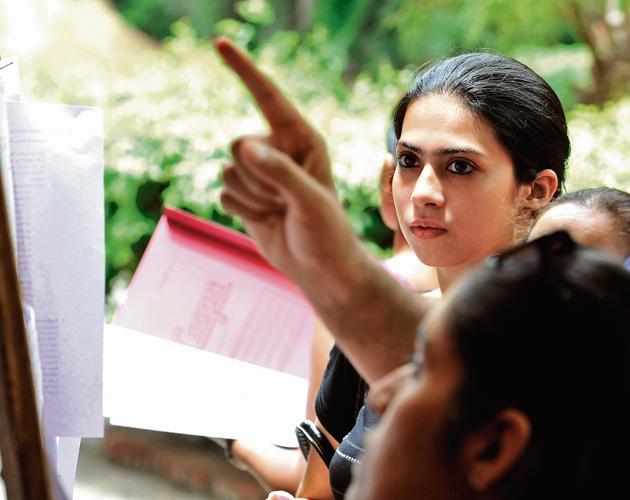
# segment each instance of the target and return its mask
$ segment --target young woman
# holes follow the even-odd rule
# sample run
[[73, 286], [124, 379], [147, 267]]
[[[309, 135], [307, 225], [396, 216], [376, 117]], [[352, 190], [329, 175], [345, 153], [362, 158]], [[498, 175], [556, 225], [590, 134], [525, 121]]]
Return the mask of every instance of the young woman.
[[560, 197], [546, 207], [539, 216], [530, 234], [531, 239], [561, 229], [568, 231], [575, 241], [581, 244], [600, 249], [618, 257], [623, 261], [630, 257], [630, 194], [621, 190], [607, 187], [585, 189], [566, 194]]
[[[455, 281], [489, 255], [496, 254], [524, 238], [535, 213], [557, 194], [563, 181], [569, 144], [563, 110], [555, 93], [537, 74], [513, 59], [494, 54], [481, 53], [453, 57], [430, 66], [418, 75], [411, 89], [402, 100], [395, 115], [398, 165], [392, 183], [394, 201], [403, 235], [423, 263], [436, 268], [441, 289], [445, 292]], [[298, 282], [327, 322], [341, 349], [334, 347], [316, 404], [317, 415], [324, 430], [340, 444], [331, 464], [331, 486], [336, 498], [342, 498], [350, 478], [350, 467], [359, 461], [363, 430], [373, 419], [367, 410], [356, 411], [362, 377], [369, 383], [402, 363], [412, 350], [414, 327], [432, 304], [427, 300], [414, 301], [377, 270], [351, 236], [333, 194], [328, 161], [320, 139], [270, 82], [226, 41], [218, 41], [217, 49], [253, 92], [272, 127], [269, 141], [246, 139], [234, 143], [234, 164], [225, 171], [223, 203], [227, 210], [242, 216], [269, 259]], [[331, 489], [325, 480], [326, 467], [311, 452], [307, 474], [298, 495], [307, 498], [331, 498]], [[310, 481], [309, 470], [319, 479]]]
[[364, 462], [353, 481], [348, 498], [365, 500], [389, 498], [527, 500], [546, 498], [581, 500], [624, 497], [627, 489], [630, 406], [626, 403], [630, 397], [630, 311], [627, 301], [630, 296], [630, 274], [619, 263], [604, 254], [576, 246], [565, 233], [555, 233], [533, 241], [494, 260], [467, 275], [432, 312], [419, 331], [414, 361], [372, 385], [369, 402], [383, 418], [370, 436]]

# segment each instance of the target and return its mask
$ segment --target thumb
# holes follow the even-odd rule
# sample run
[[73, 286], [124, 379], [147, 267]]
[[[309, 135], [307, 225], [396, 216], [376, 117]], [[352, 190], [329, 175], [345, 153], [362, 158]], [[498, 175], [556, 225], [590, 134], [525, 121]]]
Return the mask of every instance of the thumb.
[[321, 202], [321, 195], [326, 188], [310, 175], [288, 155], [270, 145], [265, 141], [249, 138], [242, 141], [240, 148], [241, 165], [247, 170], [248, 174], [256, 177], [259, 181], [276, 189], [287, 202], [297, 202], [308, 205]]

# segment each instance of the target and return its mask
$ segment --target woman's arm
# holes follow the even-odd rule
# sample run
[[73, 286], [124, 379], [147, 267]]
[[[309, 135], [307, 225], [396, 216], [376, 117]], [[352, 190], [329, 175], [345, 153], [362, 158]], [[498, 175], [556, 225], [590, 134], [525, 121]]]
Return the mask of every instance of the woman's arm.
[[266, 491], [277, 490], [283, 490], [295, 493], [297, 489], [304, 472], [306, 463], [299, 449], [280, 448], [271, 444], [237, 440], [232, 445], [233, 462], [235, 466], [252, 474]]
[[334, 344], [334, 340], [332, 335], [327, 329], [320, 319], [317, 319], [312, 339], [309, 380], [306, 415], [309, 420], [315, 420], [315, 400], [320, 387], [322, 377], [328, 361], [330, 352]]
[[[297, 492], [297, 497], [312, 500], [331, 500], [333, 497], [329, 479], [329, 470], [317, 452], [311, 448], [308, 457], [305, 470]], [[329, 441], [335, 450], [340, 445], [316, 419], [315, 423]]]
[[353, 234], [342, 207], [335, 193], [325, 142], [270, 80], [262, 74], [248, 57], [228, 40], [222, 37], [214, 44], [223, 59], [238, 75], [252, 93], [270, 126], [270, 134], [263, 138], [241, 138], [233, 143], [233, 163], [224, 170], [224, 188], [221, 198], [224, 207], [229, 213], [241, 216], [265, 257], [275, 266], [293, 279], [303, 290], [344, 352], [361, 375], [369, 383], [407, 362], [413, 351], [416, 327], [431, 305], [401, 287], [376, 261]]

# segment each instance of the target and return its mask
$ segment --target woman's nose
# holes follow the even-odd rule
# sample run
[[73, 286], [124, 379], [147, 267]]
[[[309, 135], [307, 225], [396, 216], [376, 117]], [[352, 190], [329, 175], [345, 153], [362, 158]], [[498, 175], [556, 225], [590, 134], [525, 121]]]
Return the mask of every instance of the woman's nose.
[[444, 204], [444, 197], [440, 180], [434, 167], [427, 163], [423, 167], [417, 179], [412, 195], [412, 200], [415, 205], [432, 205], [440, 207]]
[[375, 382], [371, 385], [368, 397], [368, 404], [377, 414], [382, 415], [387, 409], [390, 403], [413, 372], [414, 366], [410, 363], [392, 371]]

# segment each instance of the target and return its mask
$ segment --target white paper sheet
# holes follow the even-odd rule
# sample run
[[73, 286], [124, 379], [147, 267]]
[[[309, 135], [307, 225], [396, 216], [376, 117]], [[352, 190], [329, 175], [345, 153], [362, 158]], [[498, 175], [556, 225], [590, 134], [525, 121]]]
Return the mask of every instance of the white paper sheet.
[[5, 89], [6, 82], [4, 81], [6, 69], [5, 67], [5, 71], [0, 71], [0, 172], [2, 176], [2, 186], [9, 224], [9, 230], [14, 247], [14, 253], [17, 254], [15, 225], [13, 186], [13, 180], [10, 165], [10, 154], [8, 128], [7, 107], [6, 109], [7, 93]]
[[103, 197], [103, 132], [102, 113], [98, 109], [67, 105], [18, 102], [7, 102], [10, 156], [13, 177], [18, 258], [18, 268], [24, 300], [34, 308], [44, 387], [44, 428], [46, 436], [71, 436], [100, 437], [103, 433], [102, 404], [102, 335], [104, 312], [104, 226]]
[[56, 472], [59, 483], [65, 494], [69, 500], [73, 499], [73, 493], [79, 455], [81, 441], [81, 437], [61, 437], [56, 438], [57, 444], [57, 463]]
[[43, 401], [43, 385], [41, 365], [39, 354], [38, 341], [35, 316], [33, 308], [27, 304], [23, 304], [23, 311], [29, 354], [33, 383], [39, 419], [40, 423], [42, 419]]
[[265, 368], [113, 325], [107, 325], [104, 338], [104, 415], [110, 417], [111, 424], [170, 432], [230, 438], [252, 439], [288, 446], [296, 446], [294, 428], [305, 416], [307, 385], [306, 379]]
[[3, 85], [5, 97], [19, 97], [21, 94], [21, 90], [19, 74], [19, 69], [17, 61], [13, 58], [4, 58], [0, 60], [0, 84]]

